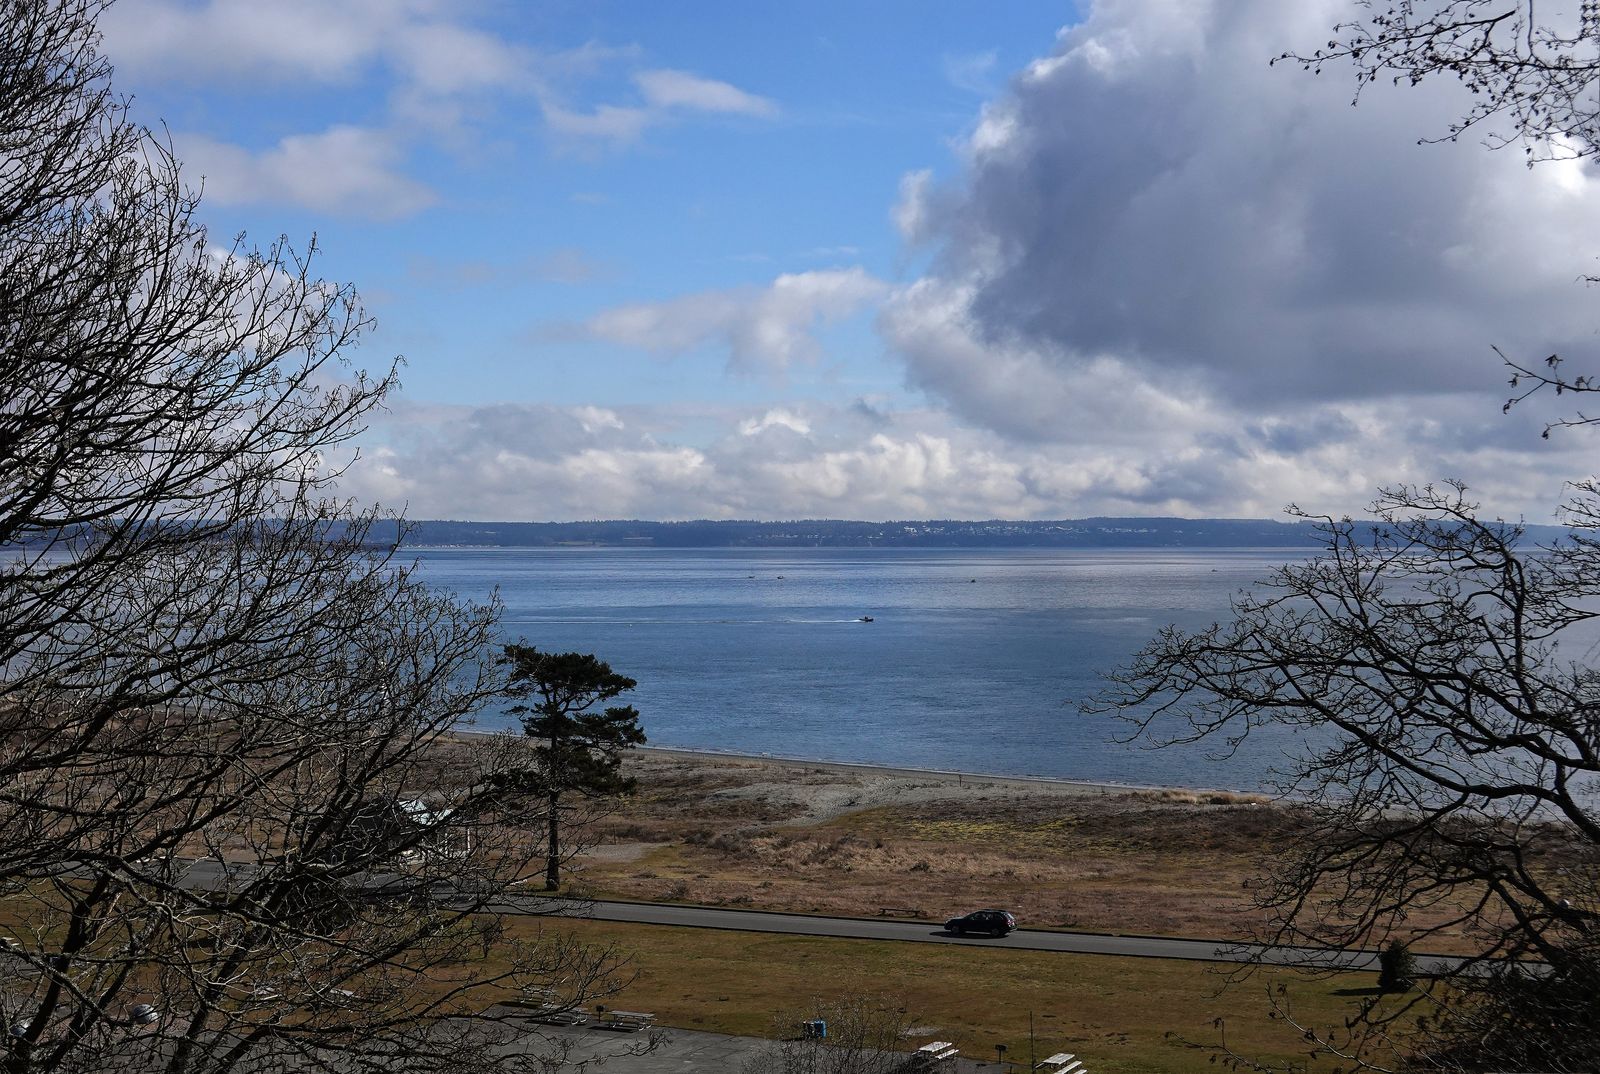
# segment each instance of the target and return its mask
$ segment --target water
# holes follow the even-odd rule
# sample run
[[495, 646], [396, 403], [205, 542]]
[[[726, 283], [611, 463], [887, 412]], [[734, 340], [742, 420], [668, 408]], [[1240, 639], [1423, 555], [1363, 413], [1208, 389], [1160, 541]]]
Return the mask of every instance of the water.
[[[549, 650], [594, 652], [640, 684], [632, 696], [652, 745], [1017, 775], [1033, 775], [1139, 784], [1256, 789], [1293, 743], [1283, 735], [1254, 734], [1237, 755], [1221, 760], [1214, 745], [1154, 750], [1117, 742], [1129, 729], [1110, 715], [1083, 715], [1077, 706], [1102, 688], [1101, 673], [1125, 661], [1166, 622], [1197, 629], [1227, 615], [1228, 598], [1295, 553], [1282, 550], [884, 550], [430, 549], [419, 552], [426, 580], [480, 600], [497, 590], [505, 606], [502, 633]], [[490, 712], [479, 721], [484, 729], [509, 725], [504, 715]]]

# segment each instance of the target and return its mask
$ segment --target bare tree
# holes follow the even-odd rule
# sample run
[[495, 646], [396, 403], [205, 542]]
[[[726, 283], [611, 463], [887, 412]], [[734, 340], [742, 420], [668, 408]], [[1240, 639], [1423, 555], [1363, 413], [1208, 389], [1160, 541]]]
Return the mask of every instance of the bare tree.
[[1368, 1063], [1398, 1029], [1410, 1065], [1455, 1069], [1586, 1070], [1600, 1057], [1600, 949], [1600, 676], [1590, 667], [1600, 582], [1600, 499], [1590, 486], [1573, 503], [1579, 534], [1547, 551], [1522, 547], [1516, 526], [1483, 520], [1458, 485], [1387, 492], [1375, 506], [1378, 525], [1323, 518], [1327, 550], [1316, 559], [1277, 568], [1260, 591], [1235, 598], [1232, 621], [1192, 633], [1168, 627], [1116, 676], [1107, 698], [1153, 742], [1212, 740], [1229, 748], [1265, 725], [1291, 728], [1301, 751], [1285, 760], [1278, 789], [1303, 808], [1311, 824], [1307, 837], [1285, 851], [1255, 895], [1268, 923], [1265, 940], [1342, 948], [1379, 946], [1395, 938], [1416, 946], [1443, 932], [1469, 937], [1474, 955], [1462, 967], [1398, 1004], [1372, 1004], [1346, 1033], [1306, 1026], [1319, 1046]]
[[[1230, 749], [1263, 726], [1288, 727], [1302, 752], [1287, 761], [1280, 786], [1315, 822], [1309, 836], [1283, 856], [1258, 891], [1268, 939], [1340, 947], [1422, 943], [1444, 931], [1468, 936], [1474, 954], [1460, 969], [1395, 1001], [1372, 1001], [1345, 1028], [1301, 1025], [1312, 1047], [1366, 1066], [1389, 1060], [1412, 1069], [1584, 1071], [1600, 1065], [1600, 677], [1594, 669], [1600, 572], [1600, 483], [1577, 483], [1563, 510], [1574, 535], [1548, 548], [1529, 547], [1516, 526], [1484, 518], [1459, 484], [1385, 491], [1374, 506], [1376, 525], [1324, 518], [1325, 552], [1314, 560], [1278, 568], [1260, 592], [1235, 599], [1232, 622], [1194, 633], [1167, 628], [1114, 678], [1104, 702], [1118, 708], [1153, 743], [1208, 740]], [[1522, 145], [1529, 162], [1600, 157], [1600, 5], [1588, 0], [1555, 10], [1526, 0], [1356, 0], [1355, 14], [1320, 51], [1282, 55], [1320, 73], [1331, 63], [1352, 66], [1359, 93], [1382, 76], [1402, 85], [1455, 78], [1467, 92], [1465, 110], [1439, 139], [1479, 132], [1491, 148]], [[1566, 374], [1560, 355], [1532, 363], [1500, 355], [1512, 374], [1507, 410], [1545, 388], [1558, 394], [1600, 391], [1593, 377]], [[1544, 430], [1595, 421], [1581, 412]]]
[[613, 984], [617, 959], [552, 938], [508, 939], [502, 899], [542, 858], [542, 800], [525, 785], [526, 749], [518, 739], [454, 740], [449, 731], [503, 686], [489, 653], [494, 612], [430, 592], [378, 537], [378, 516], [329, 498], [337, 460], [396, 381], [393, 366], [374, 376], [350, 369], [344, 357], [367, 323], [353, 290], [315, 278], [309, 253], [211, 242], [169, 148], [130, 119], [97, 48], [101, 0], [0, 0], [0, 694], [0, 910], [14, 935], [0, 947], [0, 1067], [9, 1071], [367, 1069], [540, 1069], [549, 1057], [485, 1030], [485, 1010], [498, 999], [537, 989], [575, 1006]]
[[[1385, 491], [1374, 505], [1375, 525], [1323, 517], [1325, 552], [1314, 560], [1278, 568], [1260, 591], [1234, 600], [1232, 621], [1193, 634], [1167, 628], [1120, 673], [1105, 697], [1152, 743], [1209, 740], [1228, 750], [1265, 725], [1291, 729], [1301, 752], [1286, 760], [1280, 787], [1313, 822], [1308, 836], [1278, 860], [1257, 891], [1267, 940], [1400, 951], [1442, 933], [1467, 936], [1474, 953], [1460, 969], [1409, 992], [1388, 974], [1400, 998], [1374, 999], [1344, 1027], [1300, 1025], [1311, 1047], [1360, 1065], [1449, 1070], [1594, 1070], [1600, 1054], [1600, 673], [1594, 672], [1596, 599], [1600, 592], [1600, 484], [1578, 483], [1564, 508], [1574, 536], [1549, 548], [1529, 547], [1516, 526], [1484, 518], [1459, 484]], [[1530, 163], [1600, 156], [1600, 6], [1586, 0], [1557, 11], [1523, 0], [1400, 0], [1383, 6], [1357, 0], [1354, 16], [1317, 52], [1283, 54], [1319, 73], [1334, 63], [1352, 67], [1360, 91], [1381, 77], [1406, 86], [1446, 77], [1467, 90], [1465, 110], [1436, 141], [1478, 132], [1492, 149], [1521, 145]], [[1560, 355], [1534, 362], [1500, 356], [1512, 374], [1507, 410], [1546, 388], [1558, 394], [1600, 391], [1593, 378], [1566, 374]], [[1544, 430], [1593, 421], [1581, 412]]]
[[1600, 5], [1591, 0], [1574, 0], [1563, 9], [1525, 0], [1392, 0], [1387, 4], [1356, 0], [1357, 17], [1337, 25], [1327, 45], [1308, 54], [1284, 53], [1278, 60], [1294, 60], [1318, 74], [1330, 63], [1352, 66], [1357, 76], [1357, 101], [1363, 88], [1383, 77], [1407, 86], [1438, 78], [1456, 79], [1468, 93], [1470, 105], [1436, 140], [1451, 140], [1479, 131], [1490, 148], [1520, 145], [1530, 160], [1588, 158], [1600, 153]]
[[[787, 1010], [776, 1015], [772, 1029], [773, 1042], [745, 1063], [742, 1074], [890, 1074], [914, 1068], [904, 1047], [911, 1025], [904, 1006], [885, 996], [852, 994], [818, 1001], [806, 1007]], [[804, 1032], [802, 1028], [819, 1022], [825, 1026], [825, 1034]]]

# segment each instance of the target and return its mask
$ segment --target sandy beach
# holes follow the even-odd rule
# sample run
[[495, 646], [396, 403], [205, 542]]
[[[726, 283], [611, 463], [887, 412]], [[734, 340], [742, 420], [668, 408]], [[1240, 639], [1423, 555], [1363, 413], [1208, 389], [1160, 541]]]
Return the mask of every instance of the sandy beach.
[[928, 802], [979, 799], [1027, 800], [1085, 796], [1098, 797], [1132, 794], [1162, 796], [1169, 800], [1218, 803], [1267, 801], [1262, 796], [1240, 795], [1233, 792], [915, 768], [781, 756], [643, 746], [630, 762], [642, 773], [658, 772], [676, 765], [691, 767], [728, 765], [752, 775], [752, 782], [726, 794], [795, 807], [794, 823], [819, 824], [849, 813], [876, 808]]

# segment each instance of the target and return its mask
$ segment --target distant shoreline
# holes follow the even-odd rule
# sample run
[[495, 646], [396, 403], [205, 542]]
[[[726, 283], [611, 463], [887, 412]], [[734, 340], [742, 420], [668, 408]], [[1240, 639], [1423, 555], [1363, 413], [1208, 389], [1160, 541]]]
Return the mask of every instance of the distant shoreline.
[[1154, 517], [1012, 521], [910, 520], [875, 522], [848, 520], [801, 520], [780, 522], [703, 520], [676, 522], [617, 520], [578, 522], [489, 522], [446, 520], [419, 520], [406, 523], [403, 529], [384, 523], [370, 534], [380, 542], [393, 534], [405, 547], [763, 549], [832, 548], [960, 549], [1067, 548], [1316, 548], [1325, 543], [1315, 523], [1302, 520], [1240, 519], [1190, 519]]
[[836, 761], [767, 753], [754, 754], [742, 752], [647, 745], [637, 749], [661, 756], [677, 756], [690, 759], [716, 759], [767, 764], [789, 768], [798, 767], [906, 778], [927, 779], [960, 784], [969, 782], [1009, 786], [1048, 787], [1092, 793], [1119, 791], [1190, 791], [1198, 793], [1244, 793], [1221, 788], [1182, 787], [1029, 775], [1014, 775], [863, 762]]

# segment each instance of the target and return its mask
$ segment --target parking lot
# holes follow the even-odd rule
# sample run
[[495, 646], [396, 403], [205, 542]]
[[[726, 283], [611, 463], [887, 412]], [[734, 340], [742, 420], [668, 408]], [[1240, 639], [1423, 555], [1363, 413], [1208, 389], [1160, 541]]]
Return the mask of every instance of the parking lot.
[[[675, 1029], [659, 1030], [657, 1047], [644, 1054], [628, 1054], [629, 1050], [643, 1047], [647, 1042], [643, 1034], [624, 1034], [588, 1026], [566, 1028], [539, 1026], [539, 1032], [570, 1047], [569, 1061], [573, 1064], [603, 1060], [605, 1074], [684, 1074], [688, 1072], [725, 1072], [735, 1074], [771, 1044], [763, 1039]], [[962, 1058], [938, 1067], [940, 1074], [998, 1074], [1001, 1068], [993, 1062]]]

